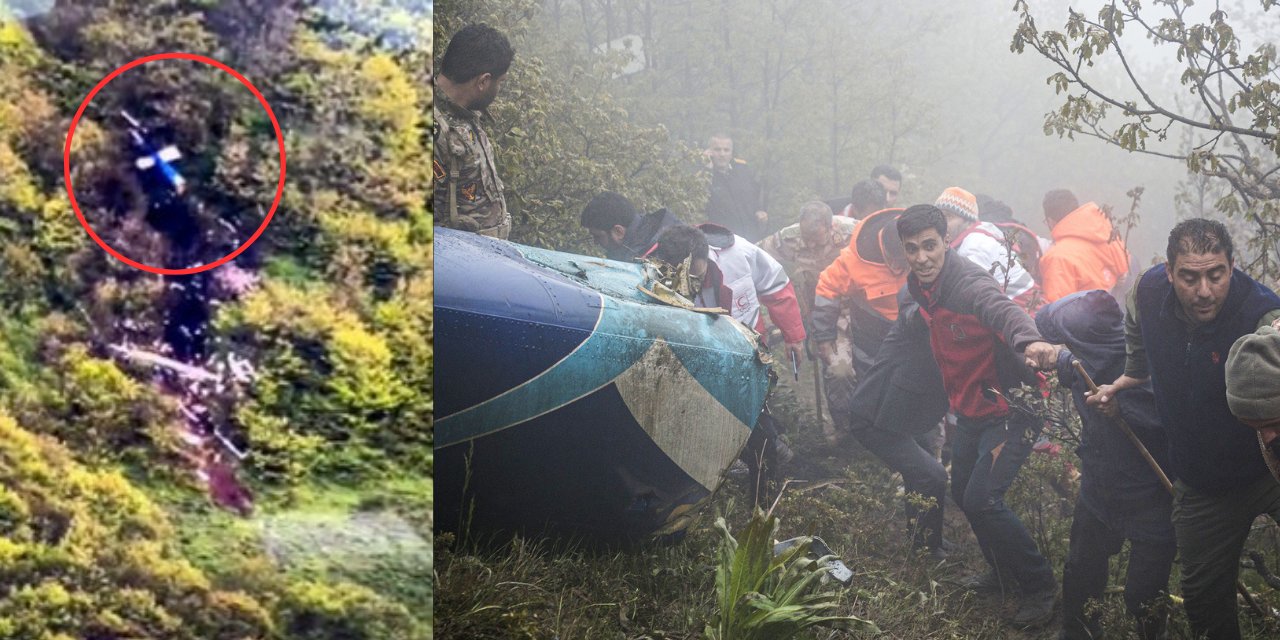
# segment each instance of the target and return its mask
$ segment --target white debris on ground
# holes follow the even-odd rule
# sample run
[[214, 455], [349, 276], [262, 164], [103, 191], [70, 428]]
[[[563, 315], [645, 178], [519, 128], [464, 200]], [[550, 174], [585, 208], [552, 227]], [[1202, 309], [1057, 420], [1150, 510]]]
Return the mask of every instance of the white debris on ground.
[[[225, 433], [222, 427], [228, 422], [231, 409], [243, 390], [255, 381], [256, 371], [249, 360], [227, 349], [221, 349], [221, 338], [214, 337], [210, 350], [214, 355], [199, 362], [183, 362], [171, 356], [172, 348], [161, 339], [147, 348], [128, 343], [108, 345], [109, 352], [122, 360], [149, 367], [158, 391], [177, 400], [181, 420], [172, 427], [182, 448], [180, 453], [191, 465], [193, 475], [208, 491], [215, 504], [246, 516], [253, 512], [253, 496], [236, 476], [236, 468], [250, 453]], [[214, 270], [212, 291], [207, 292], [211, 305], [247, 294], [260, 284], [260, 275], [233, 264], [226, 264]], [[133, 332], [141, 329], [135, 321], [126, 319], [116, 326]], [[170, 288], [181, 289], [186, 285], [170, 282]], [[222, 415], [215, 415], [215, 408], [220, 408]]]

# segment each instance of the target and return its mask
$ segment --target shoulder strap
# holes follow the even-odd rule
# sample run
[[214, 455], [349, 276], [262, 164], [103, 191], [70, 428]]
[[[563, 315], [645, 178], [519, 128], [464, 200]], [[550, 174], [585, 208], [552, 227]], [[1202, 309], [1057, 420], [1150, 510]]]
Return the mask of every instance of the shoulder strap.
[[[975, 232], [981, 231], [979, 225], [974, 224], [957, 235], [957, 237], [953, 239], [950, 245], [951, 249], [957, 249], [968, 236]], [[989, 233], [984, 235], [990, 235]]]
[[457, 184], [459, 177], [459, 172], [457, 168], [457, 163], [453, 161], [450, 165], [448, 172], [449, 196], [449, 200], [447, 216], [445, 222], [447, 223], [457, 217]]

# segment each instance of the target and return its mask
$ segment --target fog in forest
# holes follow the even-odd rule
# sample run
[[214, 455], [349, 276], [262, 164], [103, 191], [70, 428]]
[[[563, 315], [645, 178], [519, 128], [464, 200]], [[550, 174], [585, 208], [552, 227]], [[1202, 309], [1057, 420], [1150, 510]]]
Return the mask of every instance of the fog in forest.
[[[668, 206], [688, 220], [699, 222], [706, 191], [689, 177], [710, 134], [722, 130], [735, 138], [735, 156], [748, 162], [761, 178], [772, 229], [794, 220], [806, 199], [847, 197], [850, 187], [878, 164], [891, 164], [904, 174], [900, 204], [931, 202], [946, 186], [958, 186], [1008, 202], [1016, 218], [1047, 237], [1040, 201], [1049, 189], [1070, 188], [1080, 199], [1112, 206], [1115, 218], [1127, 215], [1132, 205], [1128, 191], [1143, 186], [1139, 225], [1128, 241], [1140, 265], [1163, 253], [1164, 239], [1179, 210], [1174, 196], [1188, 176], [1184, 162], [1132, 152], [1078, 135], [1076, 140], [1045, 134], [1045, 115], [1065, 102], [1045, 80], [1058, 69], [1030, 48], [1018, 55], [1009, 49], [1020, 18], [1009, 2], [861, 2], [849, 0], [792, 1], [580, 0], [506, 1], [450, 0], [435, 7], [437, 52], [442, 54], [450, 33], [466, 22], [486, 21], [510, 33], [518, 50], [509, 90], [494, 105], [500, 161], [516, 221], [515, 241], [589, 248], [576, 225], [576, 214], [591, 194], [616, 189], [647, 207]], [[1134, 73], [1172, 106], [1193, 109], [1195, 97], [1177, 83], [1183, 69], [1172, 46], [1154, 47], [1135, 28], [1123, 38]], [[1114, 55], [1101, 56], [1088, 76], [1121, 96], [1135, 98]], [[1062, 30], [1068, 11], [1060, 2], [1034, 1], [1029, 4], [1038, 30]], [[1258, 5], [1223, 3], [1243, 38]], [[1190, 140], [1175, 127], [1163, 143], [1151, 136], [1149, 145], [1177, 151]], [[1211, 212], [1216, 196], [1205, 193], [1199, 206], [1182, 205], [1186, 216]], [[1187, 15], [1203, 21], [1212, 8], [1194, 7]], [[1105, 2], [1075, 8], [1092, 17]], [[1241, 44], [1246, 50], [1261, 44], [1256, 38]]]

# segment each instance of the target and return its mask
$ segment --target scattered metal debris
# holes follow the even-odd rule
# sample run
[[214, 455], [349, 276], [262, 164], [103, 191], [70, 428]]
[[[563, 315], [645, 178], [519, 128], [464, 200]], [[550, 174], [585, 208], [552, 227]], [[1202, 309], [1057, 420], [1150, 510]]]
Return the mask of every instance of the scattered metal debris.
[[809, 542], [808, 557], [818, 560], [827, 570], [832, 579], [847, 587], [852, 584], [853, 572], [832, 551], [821, 537], [799, 536], [775, 543], [772, 554], [777, 557], [787, 550], [797, 545]]

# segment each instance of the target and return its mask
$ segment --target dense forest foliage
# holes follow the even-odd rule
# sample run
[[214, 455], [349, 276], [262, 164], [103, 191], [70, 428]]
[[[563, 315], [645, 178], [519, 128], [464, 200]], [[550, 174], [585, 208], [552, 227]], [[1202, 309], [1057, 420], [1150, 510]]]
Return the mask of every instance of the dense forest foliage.
[[[431, 636], [431, 235], [429, 204], [430, 3], [417, 1], [293, 2], [172, 0], [0, 2], [0, 299], [0, 608], [0, 638], [426, 638]], [[173, 50], [208, 56], [238, 70], [260, 90], [278, 118], [288, 159], [284, 196], [265, 234], [234, 262], [211, 272], [208, 353], [197, 365], [210, 371], [249, 370], [209, 396], [215, 422], [249, 453], [233, 472], [253, 496], [253, 515], [242, 518], [212, 504], [185, 451], [180, 425], [187, 405], [148, 367], [117, 357], [112, 345], [162, 346], [170, 281], [125, 265], [103, 252], [79, 226], [64, 189], [61, 152], [72, 115], [90, 89], [107, 73], [139, 57]], [[69, 165], [78, 203], [101, 238], [125, 255], [151, 266], [171, 262], [174, 247], [148, 219], [148, 194], [139, 187], [119, 112], [126, 109], [181, 150], [186, 193], [204, 240], [204, 262], [227, 254], [257, 228], [274, 195], [281, 168], [275, 133], [263, 107], [231, 76], [196, 62], [169, 60], [133, 68], [102, 89], [77, 126]]]

